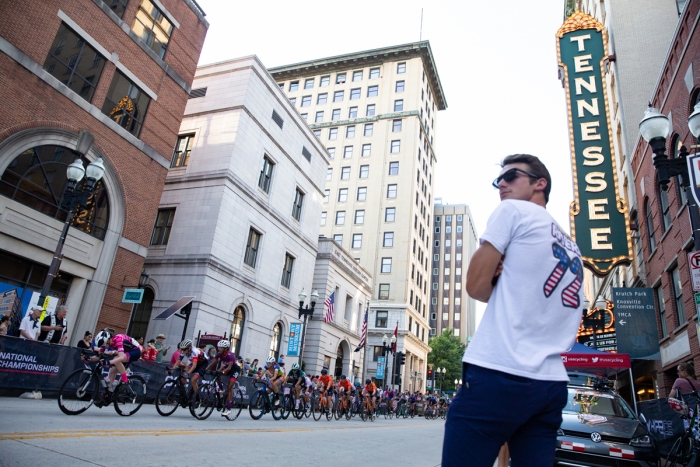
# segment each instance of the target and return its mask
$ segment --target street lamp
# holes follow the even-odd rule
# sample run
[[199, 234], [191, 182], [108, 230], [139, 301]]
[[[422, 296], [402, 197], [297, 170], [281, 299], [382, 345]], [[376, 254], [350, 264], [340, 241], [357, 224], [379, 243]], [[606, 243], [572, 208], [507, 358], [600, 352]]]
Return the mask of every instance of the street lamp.
[[445, 378], [446, 370], [447, 372], [446, 368], [439, 368], [439, 366], [437, 370], [436, 370], [438, 378], [440, 385], [439, 383], [440, 394], [442, 394], [442, 383]]
[[[682, 146], [678, 158], [669, 159], [665, 153], [666, 149], [666, 138], [670, 131], [671, 126], [668, 117], [652, 107], [650, 102], [639, 125], [641, 135], [649, 144], [654, 154], [653, 163], [658, 175], [658, 185], [662, 191], [667, 191], [670, 177], [681, 175], [681, 186], [685, 193], [689, 208], [694, 244], [694, 251], [700, 250], [700, 216], [694, 196], [688, 192], [690, 181], [686, 159], [688, 152], [686, 147]], [[700, 133], [700, 104], [695, 106], [694, 112], [688, 118], [689, 129], [696, 139]]]
[[[69, 229], [70, 225], [77, 210], [85, 207], [90, 196], [95, 193], [97, 184], [104, 174], [105, 170], [103, 161], [100, 157], [85, 169], [80, 158], [76, 158], [74, 162], [66, 169], [67, 181], [62, 200], [61, 209], [67, 211], [66, 220], [55, 250], [53, 258], [39, 297], [38, 305], [43, 307], [54, 279], [58, 274], [63, 255], [62, 251]], [[78, 183], [86, 176], [86, 182], [79, 188]]]
[[310, 308], [308, 304], [304, 307], [307, 296], [304, 287], [298, 296], [299, 302], [299, 318], [304, 317], [304, 321], [301, 340], [301, 348], [299, 356], [299, 363], [301, 367], [305, 343], [305, 334], [307, 322], [307, 317], [310, 321], [313, 316], [315, 305], [319, 296], [317, 290], [312, 290], [311, 297]]
[[461, 380], [455, 379], [454, 383], [455, 385], [455, 391], [457, 391], [459, 387], [460, 383], [461, 385]]
[[604, 311], [607, 307], [607, 302], [604, 298], [600, 297], [596, 300], [595, 309], [590, 317], [588, 314], [591, 305], [588, 299], [584, 297], [582, 314], [582, 318], [584, 329], [589, 327], [593, 329], [592, 339], [593, 341], [593, 348], [597, 350], [597, 335], [600, 330], [604, 330], [605, 326], [605, 318], [601, 311]]
[[[394, 353], [395, 346], [396, 340], [396, 336], [392, 335], [390, 341], [388, 337], [385, 333], [382, 339], [382, 344], [384, 351], [385, 355]], [[392, 361], [391, 384], [392, 390], [394, 383], [394, 373], [395, 357]], [[385, 362], [385, 381], [387, 380], [386, 375], [388, 367], [389, 367], [387, 362]], [[390, 344], [387, 343], [390, 342]]]

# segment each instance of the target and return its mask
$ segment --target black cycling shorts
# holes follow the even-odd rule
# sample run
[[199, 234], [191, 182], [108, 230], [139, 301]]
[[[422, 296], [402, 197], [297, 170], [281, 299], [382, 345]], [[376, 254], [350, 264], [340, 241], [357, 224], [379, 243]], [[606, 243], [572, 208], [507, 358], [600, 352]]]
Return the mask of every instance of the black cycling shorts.
[[240, 375], [241, 369], [235, 362], [227, 372], [223, 373], [223, 375], [231, 377], [238, 379], [239, 375]]

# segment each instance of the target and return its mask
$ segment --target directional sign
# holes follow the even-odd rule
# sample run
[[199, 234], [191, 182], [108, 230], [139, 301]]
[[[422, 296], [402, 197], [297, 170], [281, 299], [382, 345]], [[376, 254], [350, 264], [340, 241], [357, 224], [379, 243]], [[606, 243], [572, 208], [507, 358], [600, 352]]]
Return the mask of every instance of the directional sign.
[[700, 291], [700, 251], [688, 252], [688, 262], [690, 270], [690, 273], [694, 291]]
[[700, 318], [700, 292], [696, 292], [694, 295], [696, 310], [697, 313]]
[[654, 292], [652, 288], [613, 288], [612, 294], [614, 306], [613, 311], [616, 319], [617, 351], [624, 354], [629, 354], [632, 359], [641, 359], [656, 360], [660, 359]]

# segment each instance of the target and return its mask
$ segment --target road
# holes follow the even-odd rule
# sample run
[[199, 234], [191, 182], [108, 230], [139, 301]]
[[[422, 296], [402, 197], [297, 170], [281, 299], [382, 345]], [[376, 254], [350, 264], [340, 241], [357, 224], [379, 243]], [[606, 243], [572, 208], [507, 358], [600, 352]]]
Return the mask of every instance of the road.
[[443, 420], [426, 420], [422, 418], [385, 420], [382, 415], [374, 422], [363, 422], [359, 419], [328, 421], [324, 418], [317, 422], [311, 419], [274, 421], [268, 413], [259, 421], [252, 420], [245, 409], [236, 421], [225, 420], [216, 411], [205, 422], [194, 419], [187, 411], [180, 408], [170, 417], [161, 417], [152, 405], [145, 405], [133, 417], [121, 417], [110, 407], [100, 409], [93, 407], [79, 416], [67, 416], [60, 411], [55, 399], [31, 400], [15, 398], [0, 398], [0, 466], [30, 466], [44, 465], [52, 467], [113, 466], [254, 466], [281, 465], [285, 467], [302, 466], [356, 466], [365, 464], [431, 467], [439, 466], [444, 427]]

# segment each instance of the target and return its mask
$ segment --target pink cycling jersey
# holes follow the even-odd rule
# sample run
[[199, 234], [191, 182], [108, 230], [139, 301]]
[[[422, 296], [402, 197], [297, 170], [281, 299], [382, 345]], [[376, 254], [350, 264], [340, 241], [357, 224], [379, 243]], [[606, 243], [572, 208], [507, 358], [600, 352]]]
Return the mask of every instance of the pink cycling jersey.
[[131, 350], [134, 348], [139, 348], [138, 342], [134, 339], [124, 334], [117, 334], [112, 339], [112, 348], [113, 348], [120, 352], [123, 352]]

